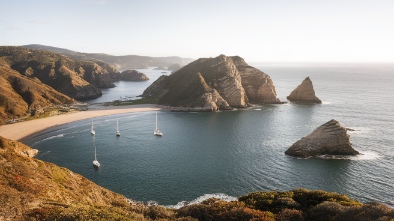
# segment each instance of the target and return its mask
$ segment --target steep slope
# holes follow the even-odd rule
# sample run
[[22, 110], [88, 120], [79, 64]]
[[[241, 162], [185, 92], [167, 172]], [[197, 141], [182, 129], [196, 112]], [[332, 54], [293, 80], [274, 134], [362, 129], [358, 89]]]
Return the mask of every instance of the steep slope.
[[31, 158], [35, 151], [20, 143], [0, 137], [0, 201], [2, 206], [0, 208], [0, 219], [9, 220], [34, 219], [41, 220], [45, 219], [45, 216], [54, 216], [65, 217], [69, 220], [81, 219], [80, 214], [87, 215], [85, 219], [91, 216], [91, 219], [97, 219], [101, 216], [108, 216], [108, 218], [119, 216], [131, 219], [142, 216], [131, 212], [127, 209], [129, 205], [124, 196], [114, 193], [95, 184], [80, 175], [74, 173], [67, 169], [56, 166], [56, 165]]
[[[186, 111], [188, 107], [204, 107], [207, 103], [216, 102], [215, 99], [209, 99], [209, 96], [204, 96], [207, 90], [201, 90], [201, 87], [195, 86], [203, 83], [200, 79], [195, 76], [199, 73], [203, 81], [210, 90], [216, 90], [218, 94], [221, 98], [217, 100], [216, 106], [220, 109], [241, 108], [249, 106], [249, 95], [255, 103], [279, 103], [280, 101], [276, 97], [275, 89], [269, 76], [258, 70], [249, 66], [239, 57], [228, 57], [223, 54], [215, 58], [201, 58], [189, 64], [168, 76], [162, 76], [149, 87], [144, 92], [142, 96], [149, 97], [149, 96], [157, 98], [160, 105], [169, 105]], [[249, 91], [245, 91], [245, 86]], [[178, 99], [182, 97], [182, 102]], [[229, 105], [224, 105], [225, 102]], [[206, 109], [211, 110], [211, 108]]]
[[0, 124], [4, 124], [8, 120], [14, 118], [18, 118], [26, 116], [30, 114], [30, 112], [44, 107], [74, 102], [74, 100], [67, 96], [42, 83], [37, 79], [33, 78], [29, 78], [20, 74], [14, 70], [10, 68], [4, 60], [0, 58]]
[[35, 44], [21, 46], [23, 47], [31, 49], [45, 50], [57, 53], [63, 54], [76, 59], [95, 60], [100, 60], [113, 66], [120, 70], [131, 69], [138, 69], [144, 67], [155, 67], [162, 66], [167, 67], [173, 64], [177, 63], [181, 65], [185, 65], [193, 61], [195, 59], [187, 58], [183, 58], [175, 56], [165, 57], [155, 57], [132, 55], [116, 56], [100, 53], [81, 53], [66, 49], [48, 46]]
[[21, 74], [31, 78], [37, 78], [43, 83], [48, 85], [60, 92], [78, 100], [90, 99], [98, 97], [102, 95], [100, 88], [114, 87], [113, 81], [120, 79], [120, 73], [113, 67], [103, 62], [96, 62], [80, 60], [75, 60], [62, 55], [46, 51], [28, 49], [21, 47], [8, 47], [4, 46], [0, 48], [0, 57], [3, 57], [7, 61], [11, 68], [17, 71]]

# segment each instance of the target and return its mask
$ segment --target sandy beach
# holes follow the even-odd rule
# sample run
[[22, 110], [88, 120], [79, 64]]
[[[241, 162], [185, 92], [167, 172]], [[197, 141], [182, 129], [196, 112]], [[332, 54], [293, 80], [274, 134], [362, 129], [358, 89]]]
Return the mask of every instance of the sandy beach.
[[99, 106], [95, 105], [93, 106], [89, 106], [89, 110], [71, 113], [33, 120], [0, 126], [0, 136], [10, 139], [15, 140], [19, 140], [30, 135], [46, 129], [52, 127], [57, 126], [75, 121], [102, 116], [118, 114], [136, 112], [142, 112], [160, 110], [155, 105], [151, 104], [140, 104], [142, 105], [119, 106]]

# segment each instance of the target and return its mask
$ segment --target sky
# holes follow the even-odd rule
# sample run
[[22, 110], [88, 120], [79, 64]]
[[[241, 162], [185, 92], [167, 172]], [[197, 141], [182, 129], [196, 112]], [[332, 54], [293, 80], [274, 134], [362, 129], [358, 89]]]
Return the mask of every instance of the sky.
[[223, 54], [230, 56], [237, 55], [242, 57], [248, 62], [394, 62], [394, 0], [388, 0], [236, 0], [73, 0], [1, 0], [0, 13], [0, 45], [16, 46], [30, 44], [39, 44], [69, 49], [80, 52], [103, 53], [114, 55], [177, 56], [190, 58], [213, 57]]

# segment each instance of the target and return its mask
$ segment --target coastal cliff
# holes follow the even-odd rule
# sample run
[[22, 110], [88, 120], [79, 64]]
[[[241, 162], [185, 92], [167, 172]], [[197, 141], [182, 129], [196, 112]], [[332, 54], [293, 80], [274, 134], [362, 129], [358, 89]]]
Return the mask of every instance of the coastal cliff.
[[258, 70], [249, 66], [239, 57], [230, 57], [223, 55], [213, 58], [201, 58], [189, 64], [168, 76], [163, 76], [158, 79], [144, 91], [142, 97], [155, 97], [160, 105], [168, 105], [176, 108], [180, 110], [207, 111], [214, 111], [235, 108], [243, 108], [250, 105], [249, 95], [255, 103], [279, 103], [280, 101], [276, 97], [275, 89], [269, 76]]
[[7, 62], [0, 58], [0, 125], [5, 123], [6, 121], [27, 116], [30, 116], [31, 112], [39, 111], [45, 107], [66, 104], [70, 104], [74, 102], [73, 99], [65, 95], [42, 83], [37, 78], [31, 78], [21, 75], [16, 71], [10, 68]]
[[312, 82], [309, 77], [308, 77], [304, 79], [301, 84], [296, 87], [297, 88], [293, 90], [287, 98], [288, 100], [297, 102], [312, 103], [322, 103], [322, 101], [318, 98], [316, 97]]
[[356, 155], [360, 153], [352, 148], [350, 141], [350, 137], [347, 133], [347, 129], [341, 126], [338, 121], [332, 119], [322, 125], [316, 129], [311, 133], [305, 137], [293, 144], [285, 153], [287, 155], [304, 158], [311, 157], [318, 157], [324, 155]]
[[27, 49], [22, 47], [2, 46], [0, 49], [0, 57], [3, 57], [10, 67], [26, 77], [35, 78], [45, 84], [50, 86], [56, 90], [74, 99], [81, 100], [96, 98], [102, 95], [100, 88], [114, 87], [114, 81], [121, 79], [120, 78], [120, 73], [113, 67], [101, 61], [96, 61], [76, 60], [62, 55], [47, 51]]

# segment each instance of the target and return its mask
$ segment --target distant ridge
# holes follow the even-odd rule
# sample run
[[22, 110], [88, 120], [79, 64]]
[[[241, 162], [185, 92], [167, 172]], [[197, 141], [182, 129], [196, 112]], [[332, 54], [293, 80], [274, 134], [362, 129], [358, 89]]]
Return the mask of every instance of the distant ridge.
[[37, 44], [30, 44], [21, 46], [29, 49], [42, 50], [46, 50], [52, 52], [58, 53], [64, 55], [77, 59], [92, 60], [100, 60], [105, 62], [115, 67], [120, 70], [132, 69], [136, 69], [150, 67], [157, 67], [159, 66], [168, 67], [174, 64], [179, 64], [182, 66], [186, 65], [195, 60], [191, 58], [183, 58], [175, 56], [163, 57], [156, 57], [133, 55], [115, 56], [102, 53], [86, 53], [78, 52], [62, 48], [55, 47]]

